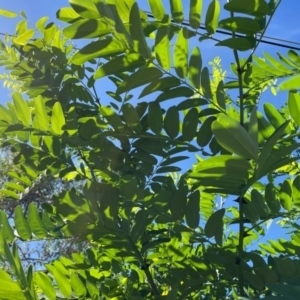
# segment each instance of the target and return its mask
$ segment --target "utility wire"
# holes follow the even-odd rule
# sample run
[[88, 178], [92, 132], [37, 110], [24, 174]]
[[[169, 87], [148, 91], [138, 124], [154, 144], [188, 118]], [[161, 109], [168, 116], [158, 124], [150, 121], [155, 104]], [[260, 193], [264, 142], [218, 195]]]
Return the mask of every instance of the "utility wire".
[[[272, 37], [269, 37], [265, 36], [264, 39], [260, 40], [261, 43], [268, 44], [284, 48], [286, 48], [300, 51], [300, 47], [292, 46], [287, 45], [285, 44], [269, 41], [268, 41], [265, 39], [275, 40], [287, 43], [293, 44], [300, 45], [300, 43], [299, 43], [292, 41], [285, 40]], [[232, 36], [232, 32], [224, 30], [217, 29], [216, 32], [222, 34]], [[186, 20], [184, 20], [181, 24], [186, 26], [190, 26], [189, 22]], [[149, 18], [154, 18], [153, 14], [149, 12], [145, 12]], [[205, 25], [203, 24], [202, 23], [199, 27], [199, 29], [204, 29], [205, 31]], [[235, 34], [236, 37], [240, 37], [243, 38], [246, 36], [239, 34]], [[176, 23], [172, 20], [171, 21], [172, 23]], [[256, 40], [258, 40], [257, 37]]]

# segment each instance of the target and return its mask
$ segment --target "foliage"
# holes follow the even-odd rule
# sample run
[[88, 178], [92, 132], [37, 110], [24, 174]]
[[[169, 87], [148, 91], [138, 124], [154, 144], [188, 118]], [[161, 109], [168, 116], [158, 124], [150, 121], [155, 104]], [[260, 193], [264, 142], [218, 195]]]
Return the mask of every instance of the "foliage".
[[[68, 24], [61, 30], [44, 16], [37, 22], [35, 29], [27, 28], [26, 16], [23, 11], [14, 36], [1, 43], [1, 62], [17, 82], [19, 91], [12, 94], [12, 102], [0, 107], [0, 130], [5, 146], [9, 145], [17, 154], [13, 163], [24, 166], [24, 175], [18, 175], [19, 185], [6, 188], [6, 194], [18, 201], [21, 188], [42, 174], [50, 174], [62, 179], [87, 182], [83, 188], [65, 190], [55, 196], [53, 205], [45, 204], [41, 213], [32, 202], [26, 213], [16, 208], [13, 225], [8, 222], [5, 213], [1, 212], [0, 259], [11, 266], [12, 275], [1, 269], [0, 299], [132, 299], [216, 299], [275, 298], [298, 299], [300, 271], [299, 256], [300, 237], [298, 221], [300, 200], [299, 150], [299, 80], [300, 60], [297, 52], [289, 51], [287, 57], [279, 54], [277, 58], [265, 53], [263, 58], [256, 57], [254, 53], [279, 3], [274, 0], [231, 0], [222, 7], [219, 1], [211, 0], [204, 18], [201, 11], [202, 0], [191, 0], [188, 10], [189, 22], [184, 26], [183, 0], [170, 0], [170, 14], [166, 11], [160, 0], [148, 0], [154, 19], [141, 10], [134, 0], [103, 1], [99, 0], [70, 0], [70, 7], [61, 8], [57, 13], [57, 19]], [[79, 241], [89, 241], [90, 247], [81, 253], [74, 253], [71, 260], [63, 257], [46, 264], [44, 270], [36, 270], [31, 266], [25, 271], [20, 262], [15, 240], [56, 239], [74, 237]], [[232, 37], [216, 41], [216, 46], [231, 48], [235, 59], [231, 69], [236, 79], [227, 81], [218, 59], [213, 63], [213, 78], [202, 61], [200, 47], [208, 39], [216, 40], [214, 34], [218, 27], [231, 32]], [[278, 80], [277, 91], [289, 90], [287, 104], [279, 109], [271, 103], [264, 103], [262, 113], [257, 108], [262, 93], [271, 86], [273, 91]], [[266, 234], [270, 222], [278, 218], [284, 226], [291, 229], [289, 239], [271, 240], [254, 248], [255, 243]], [[71, 39], [92, 39], [79, 49], [72, 44]], [[202, 19], [205, 23], [205, 34], [197, 30]], [[198, 38], [200, 46], [189, 50], [189, 46]], [[219, 21], [221, 9], [230, 15]], [[14, 13], [0, 10], [1, 15], [13, 17]], [[186, 163], [191, 163], [188, 170], [182, 170]], [[195, 155], [195, 161], [187, 160]]]

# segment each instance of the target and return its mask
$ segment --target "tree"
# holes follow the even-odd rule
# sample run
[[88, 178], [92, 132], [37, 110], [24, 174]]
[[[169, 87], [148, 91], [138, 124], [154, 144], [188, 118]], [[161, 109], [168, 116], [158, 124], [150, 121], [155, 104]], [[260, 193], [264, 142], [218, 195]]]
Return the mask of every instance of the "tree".
[[[10, 266], [13, 274], [1, 269], [0, 299], [7, 299], [213, 299], [277, 298], [298, 299], [300, 270], [299, 258], [300, 240], [298, 220], [300, 200], [299, 149], [300, 101], [298, 92], [300, 61], [298, 54], [291, 50], [277, 58], [265, 53], [265, 58], [258, 58], [254, 54], [280, 2], [259, 0], [232, 0], [223, 6], [230, 17], [220, 20], [220, 1], [212, 0], [204, 17], [206, 34], [199, 34], [202, 0], [190, 1], [188, 25], [183, 24], [183, 1], [171, 0], [170, 16], [159, 0], [149, 0], [153, 17], [140, 10], [136, 1], [69, 0], [71, 6], [57, 11], [57, 19], [68, 24], [62, 31], [53, 23], [46, 24], [46, 18], [41, 18], [36, 25], [39, 36], [21, 20], [17, 25], [16, 34], [1, 42], [1, 61], [20, 90], [12, 94], [12, 103], [0, 107], [2, 144], [16, 150], [15, 165], [23, 165], [28, 179], [45, 172], [62, 179], [86, 182], [82, 190], [68, 189], [55, 196], [52, 204], [45, 204], [40, 214], [34, 204], [30, 204], [26, 214], [19, 208], [15, 213], [13, 226], [1, 213], [1, 260]], [[25, 240], [46, 238], [76, 237], [78, 241], [88, 241], [90, 246], [81, 253], [74, 253], [71, 259], [61, 257], [45, 265], [44, 271], [30, 267], [25, 271], [21, 264], [15, 242], [16, 237]], [[232, 69], [235, 79], [228, 82], [217, 59], [214, 63], [214, 76], [210, 76], [208, 67], [203, 65], [200, 48], [206, 39], [212, 39], [218, 27], [231, 32], [232, 37], [217, 41], [216, 46], [231, 48], [235, 58]], [[279, 91], [289, 90], [287, 103], [280, 108], [265, 102], [262, 113], [257, 106], [262, 94], [268, 87]], [[289, 240], [279, 238], [254, 247], [259, 239], [266, 235], [269, 222], [276, 219], [289, 231]], [[196, 162], [181, 174], [182, 162], [195, 155]], [[93, 39], [78, 50], [72, 43], [71, 39]], [[189, 51], [188, 46], [200, 36], [199, 45]], [[19, 193], [11, 187], [8, 191], [17, 198]], [[12, 12], [0, 11], [7, 16], [15, 16]]]

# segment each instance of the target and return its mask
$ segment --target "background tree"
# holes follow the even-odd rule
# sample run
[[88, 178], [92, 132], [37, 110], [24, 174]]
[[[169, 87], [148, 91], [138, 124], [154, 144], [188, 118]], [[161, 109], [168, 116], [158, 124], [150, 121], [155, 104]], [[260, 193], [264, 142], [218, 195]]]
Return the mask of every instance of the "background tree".
[[[299, 98], [298, 91], [299, 55], [294, 51], [289, 51], [287, 56], [279, 55], [275, 58], [266, 53], [263, 59], [255, 57], [254, 53], [280, 2], [259, 0], [233, 0], [223, 5], [228, 18], [219, 20], [221, 9], [219, 1], [212, 0], [204, 17], [206, 34], [199, 34], [202, 1], [190, 1], [188, 24], [183, 23], [184, 14], [181, 0], [170, 0], [170, 16], [159, 0], [149, 2], [153, 18], [144, 13], [133, 0], [113, 1], [70, 0], [71, 7], [61, 8], [56, 17], [68, 25], [61, 32], [58, 27], [42, 18], [36, 24], [39, 36], [22, 21], [17, 24], [17, 34], [1, 43], [1, 62], [20, 84], [20, 91], [12, 94], [13, 102], [1, 107], [0, 130], [5, 146], [9, 145], [17, 154], [13, 163], [24, 166], [26, 178], [37, 177], [44, 172], [65, 180], [85, 181], [84, 188], [64, 190], [53, 198], [53, 204], [44, 205], [41, 214], [32, 202], [25, 213], [20, 206], [15, 212], [13, 226], [8, 222], [5, 213], [1, 214], [1, 260], [10, 265], [12, 276], [3, 270], [0, 275], [5, 283], [0, 289], [2, 299], [70, 298], [91, 299], [186, 299], [263, 298], [283, 296], [288, 299], [297, 299], [299, 292], [299, 227], [297, 223], [299, 212], [300, 178], [298, 174]], [[25, 272], [21, 265], [15, 241], [16, 235], [23, 240], [76, 237], [77, 241], [89, 241], [90, 247], [81, 253], [73, 253], [72, 259], [62, 257], [45, 265], [45, 271], [35, 270], [31, 265]], [[190, 52], [188, 47], [199, 39], [200, 44], [213, 37], [218, 26], [232, 33], [232, 37], [217, 41], [216, 46], [231, 48], [235, 61], [231, 67], [236, 79], [228, 81], [222, 71], [211, 78], [207, 67], [203, 65], [200, 48], [196, 45]], [[281, 78], [287, 78], [275, 87], [279, 90], [289, 90], [287, 105], [279, 109], [270, 103], [264, 103], [262, 112], [257, 106], [263, 92]], [[257, 240], [265, 235], [269, 221], [275, 219], [290, 227], [289, 241], [281, 238], [254, 246]], [[86, 38], [94, 39], [78, 50], [69, 40]], [[195, 155], [195, 159], [181, 175], [182, 162]], [[17, 190], [11, 186], [10, 191], [18, 197]], [[12, 12], [0, 11], [8, 16], [15, 16]], [[219, 63], [216, 59], [213, 70], [218, 70]]]

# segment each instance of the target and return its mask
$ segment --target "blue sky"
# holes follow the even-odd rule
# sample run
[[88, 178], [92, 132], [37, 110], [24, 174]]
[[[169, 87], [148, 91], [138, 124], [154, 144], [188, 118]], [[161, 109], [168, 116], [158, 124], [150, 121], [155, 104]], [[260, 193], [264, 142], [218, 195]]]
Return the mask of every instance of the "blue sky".
[[[288, 40], [296, 42], [300, 42], [300, 27], [298, 26], [300, 2], [299, 0], [283, 0], [276, 14], [273, 18], [272, 22], [265, 35], [281, 39]], [[17, 12], [24, 10], [30, 23], [33, 24], [40, 18], [44, 16], [48, 16], [50, 21], [56, 21], [55, 15], [58, 8], [69, 6], [68, 0], [53, 0], [49, 1], [41, 0], [12, 0], [10, 1], [2, 1], [0, 8]], [[229, 70], [228, 66], [234, 59], [231, 51], [221, 47], [214, 47], [214, 42], [207, 41], [199, 44], [202, 54], [204, 63], [213, 60], [213, 57], [220, 56], [222, 60], [222, 65], [225, 70]], [[15, 32], [15, 27], [20, 18], [10, 19], [0, 16], [0, 32], [12, 34]], [[267, 93], [262, 97], [262, 102], [269, 101], [279, 107], [283, 105], [287, 98], [287, 93], [280, 92], [276, 98]], [[266, 51], [272, 55], [275, 55], [277, 51], [285, 55], [288, 49], [281, 48], [264, 44], [261, 44], [257, 50], [257, 55], [261, 56], [262, 51]], [[4, 103], [10, 100], [9, 90], [3, 88], [0, 81], [0, 103]], [[141, 8], [149, 11], [148, 0], [136, 0]], [[204, 22], [205, 14], [207, 6], [211, 0], [203, 0], [204, 4], [202, 22]], [[169, 11], [169, 0], [163, 0], [167, 11]], [[187, 13], [188, 11], [189, 0], [183, 0]], [[220, 35], [216, 38], [224, 39], [227, 37]], [[225, 13], [222, 18], [229, 17], [229, 14]], [[222, 6], [227, 0], [220, 0]], [[275, 238], [276, 231], [271, 235]], [[242, 51], [241, 56], [246, 55]], [[61, 23], [62, 28], [65, 25]], [[230, 76], [230, 72], [227, 74]]]

